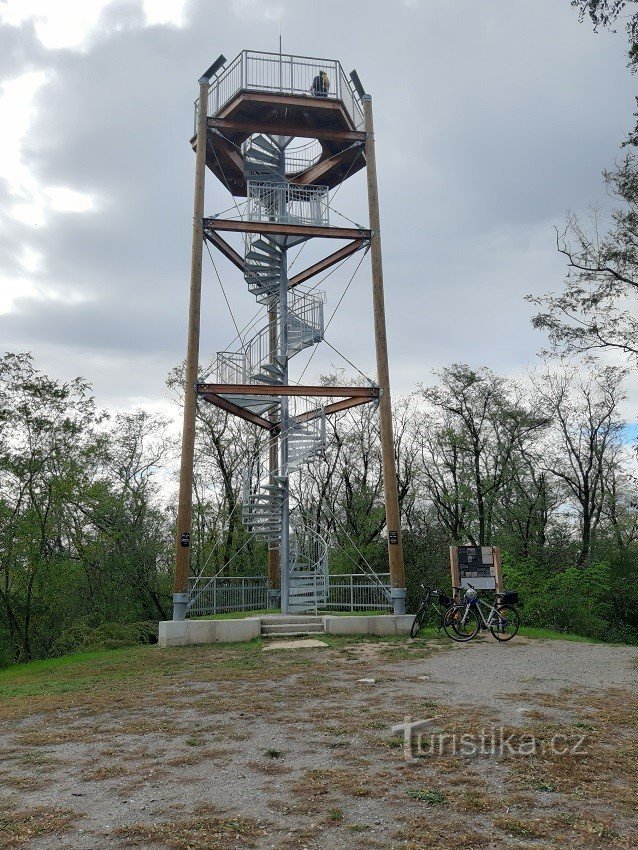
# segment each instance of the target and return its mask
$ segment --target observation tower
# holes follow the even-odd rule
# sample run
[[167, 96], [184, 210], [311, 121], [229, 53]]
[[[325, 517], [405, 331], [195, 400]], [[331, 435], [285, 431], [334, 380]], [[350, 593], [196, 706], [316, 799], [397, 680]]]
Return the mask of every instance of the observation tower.
[[[290, 477], [324, 454], [327, 417], [361, 404], [379, 405], [390, 583], [387, 594], [395, 614], [405, 613], [405, 583], [393, 439], [386, 335], [372, 104], [355, 71], [346, 75], [337, 60], [243, 51], [229, 64], [222, 55], [200, 79], [192, 144], [196, 154], [196, 169], [188, 336], [174, 590], [174, 619], [183, 619], [189, 611], [189, 567], [196, 405], [207, 402], [264, 430], [264, 440], [245, 473], [241, 518], [248, 533], [268, 543], [270, 604], [280, 604], [282, 615], [322, 610], [328, 595], [328, 546], [322, 534], [299, 523], [291, 512]], [[307, 282], [363, 249], [370, 249], [377, 372], [377, 384], [357, 386], [313, 386], [289, 382], [289, 364], [296, 355], [324, 341], [324, 295]], [[198, 383], [202, 261], [204, 241], [222, 253], [242, 274], [248, 292], [264, 309], [264, 323], [250, 339], [240, 341], [235, 350], [217, 352], [213, 383]], [[331, 220], [331, 192], [364, 167], [367, 171], [369, 228], [336, 226]], [[244, 211], [240, 216], [204, 215], [205, 174], [212, 173], [237, 209], [240, 197]], [[289, 271], [289, 251], [312, 239], [329, 246], [321, 259], [293, 275]], [[244, 248], [237, 250], [228, 240], [230, 233], [241, 233]]]

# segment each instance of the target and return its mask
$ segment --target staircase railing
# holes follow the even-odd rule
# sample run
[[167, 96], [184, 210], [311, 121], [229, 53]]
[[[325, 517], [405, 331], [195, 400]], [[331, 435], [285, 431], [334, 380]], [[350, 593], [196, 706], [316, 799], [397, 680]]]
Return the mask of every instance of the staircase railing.
[[[263, 366], [271, 362], [270, 324], [263, 327], [247, 342], [239, 352], [231, 352], [225, 351], [217, 353], [216, 373], [218, 383], [235, 383], [244, 384], [254, 382], [253, 376], [259, 373]], [[324, 321], [323, 306], [326, 294], [318, 290], [311, 294], [291, 292], [289, 315], [289, 347], [288, 356], [292, 357], [302, 349], [323, 339]], [[278, 350], [280, 334], [276, 333], [275, 350]], [[308, 344], [299, 346], [300, 339]]]
[[299, 186], [285, 182], [263, 181], [248, 180], [248, 203], [247, 214], [248, 220], [252, 222], [267, 221], [288, 224], [296, 224], [320, 226], [329, 226], [329, 190], [327, 186], [315, 185]]
[[291, 148], [286, 148], [285, 155], [285, 169], [287, 175], [291, 175], [298, 174], [306, 170], [318, 162], [322, 155], [323, 149], [319, 141], [315, 139], [304, 145]]
[[238, 384], [246, 384], [248, 381], [248, 375], [246, 359], [243, 352], [217, 352], [216, 369], [217, 383]]

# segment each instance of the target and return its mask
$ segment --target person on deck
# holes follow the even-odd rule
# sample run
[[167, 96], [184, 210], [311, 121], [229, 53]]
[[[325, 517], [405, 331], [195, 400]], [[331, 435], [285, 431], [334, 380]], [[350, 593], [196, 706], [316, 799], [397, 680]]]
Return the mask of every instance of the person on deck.
[[319, 74], [314, 77], [311, 88], [311, 93], [317, 97], [327, 97], [330, 83], [328, 75], [324, 70], [320, 70]]

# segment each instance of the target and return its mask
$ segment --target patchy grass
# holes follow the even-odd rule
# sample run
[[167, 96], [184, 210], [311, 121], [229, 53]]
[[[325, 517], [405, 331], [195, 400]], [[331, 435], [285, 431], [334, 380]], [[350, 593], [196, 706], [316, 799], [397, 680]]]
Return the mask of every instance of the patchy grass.
[[196, 816], [187, 820], [148, 824], [139, 824], [117, 830], [117, 835], [124, 839], [128, 845], [145, 847], [152, 843], [156, 843], [179, 850], [238, 850], [242, 848], [256, 847], [258, 837], [266, 833], [260, 824], [253, 820], [242, 818], [223, 818], [207, 813], [205, 809], [200, 809]]
[[26, 845], [36, 838], [43, 836], [55, 835], [69, 830], [78, 818], [77, 812], [39, 807], [30, 810], [20, 811], [14, 811], [0, 810], [0, 848], [18, 848]]
[[257, 609], [259, 610], [245, 611], [235, 611], [227, 612], [211, 615], [204, 615], [192, 617], [188, 619], [197, 620], [216, 620], [243, 619], [253, 617], [271, 615], [277, 615], [281, 613], [279, 609]]
[[[39, 783], [47, 782], [47, 797], [62, 806], [80, 796], [85, 819], [78, 825], [110, 846], [161, 847], [176, 850], [241, 850], [248, 848], [287, 850], [339, 846], [355, 850], [412, 850], [541, 848], [545, 850], [631, 850], [638, 845], [636, 830], [638, 765], [635, 731], [638, 724], [638, 698], [630, 678], [631, 651], [610, 650], [610, 657], [627, 659], [618, 669], [617, 687], [586, 688], [579, 685], [542, 693], [543, 680], [513, 673], [510, 691], [499, 686], [485, 706], [464, 701], [472, 689], [442, 688], [438, 680], [460, 656], [435, 656], [442, 649], [465, 650], [446, 640], [328, 636], [330, 647], [316, 652], [262, 653], [261, 642], [164, 649], [146, 646], [72, 656], [6, 670], [1, 673], [4, 771], [0, 778], [0, 848], [21, 848], [41, 834], [43, 847], [74, 846], [73, 835], [58, 839], [54, 835], [73, 828], [79, 815], [62, 810], [36, 808]], [[539, 744], [534, 756], [509, 755], [466, 758], [447, 749], [405, 762], [402, 737], [389, 730], [406, 715], [436, 718], [435, 729], [447, 734], [501, 725], [500, 707], [518, 706], [519, 686], [530, 709], [503, 730], [514, 742], [531, 733]], [[557, 734], [563, 743], [585, 735], [586, 753], [555, 754], [548, 745]], [[538, 645], [538, 653], [589, 653], [586, 648]], [[498, 650], [488, 655], [481, 676], [490, 676], [490, 660], [512, 656]], [[360, 677], [376, 678], [374, 688], [358, 684]], [[415, 685], [425, 666], [434, 674]], [[185, 801], [184, 788], [198, 790]]]
[[[578, 642], [596, 644], [606, 643], [598, 639], [566, 632], [562, 632], [549, 629], [525, 626], [522, 625], [519, 630], [519, 634], [529, 638], [545, 639], [550, 640], [562, 640], [574, 642]], [[512, 640], [516, 641], [516, 637]]]
[[442, 804], [446, 798], [444, 793], [437, 789], [408, 789], [406, 793], [409, 798], [415, 800], [425, 802], [429, 805]]

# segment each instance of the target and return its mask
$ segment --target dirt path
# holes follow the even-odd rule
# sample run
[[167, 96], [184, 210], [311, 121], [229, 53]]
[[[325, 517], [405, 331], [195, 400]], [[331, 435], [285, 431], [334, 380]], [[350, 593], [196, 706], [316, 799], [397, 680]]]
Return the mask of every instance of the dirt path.
[[[31, 850], [106, 850], [126, 847], [231, 849], [248, 847], [299, 850], [303, 848], [473, 848], [632, 848], [638, 845], [636, 825], [638, 649], [520, 638], [504, 646], [490, 640], [459, 646], [440, 641], [353, 643], [335, 640], [330, 648], [264, 653], [258, 645], [228, 648], [136, 649], [94, 662], [0, 679], [5, 695], [0, 706], [0, 848], [27, 847]], [[411, 743], [413, 759], [407, 760], [405, 731], [393, 728], [407, 717], [414, 721], [435, 717]]]

